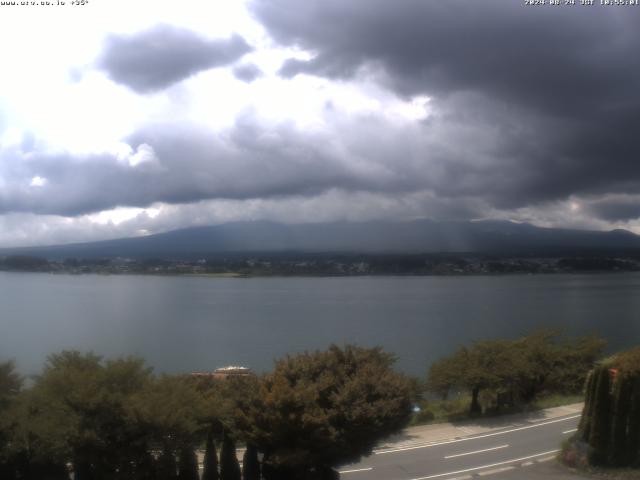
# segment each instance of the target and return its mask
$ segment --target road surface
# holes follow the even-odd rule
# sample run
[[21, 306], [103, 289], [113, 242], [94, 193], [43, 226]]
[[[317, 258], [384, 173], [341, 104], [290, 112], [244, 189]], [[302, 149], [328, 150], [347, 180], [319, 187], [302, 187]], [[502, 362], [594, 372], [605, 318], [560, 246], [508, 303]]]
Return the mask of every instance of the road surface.
[[529, 466], [555, 457], [563, 440], [575, 432], [580, 415], [573, 414], [562, 417], [515, 425], [490, 432], [430, 443], [392, 446], [377, 450], [359, 463], [340, 468], [342, 480], [447, 480], [473, 477], [512, 471], [514, 466]]

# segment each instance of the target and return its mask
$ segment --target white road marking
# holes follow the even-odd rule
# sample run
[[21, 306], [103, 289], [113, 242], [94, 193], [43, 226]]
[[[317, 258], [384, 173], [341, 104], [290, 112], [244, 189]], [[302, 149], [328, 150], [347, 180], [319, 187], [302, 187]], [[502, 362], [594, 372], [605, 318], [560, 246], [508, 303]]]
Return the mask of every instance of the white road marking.
[[509, 466], [505, 467], [501, 467], [494, 469], [481, 472], [478, 473], [479, 476], [482, 476], [493, 475], [507, 471], [513, 470], [517, 467], [512, 466]]
[[506, 444], [504, 445], [498, 446], [490, 448], [464, 453], [446, 456], [443, 458], [448, 459], [455, 458], [469, 455], [481, 453], [496, 450], [506, 448], [510, 445]]
[[530, 459], [541, 456], [557, 453], [559, 449], [551, 451], [545, 452], [533, 455], [509, 460], [482, 466], [475, 467], [457, 471], [444, 473], [421, 477], [414, 478], [410, 480], [425, 480], [463, 473], [490, 468]]
[[353, 473], [360, 472], [370, 471], [374, 468], [370, 467], [368, 468], [357, 469], [340, 471], [338, 472], [341, 474]]
[[509, 430], [496, 432], [474, 436], [434, 443], [425, 444], [406, 447], [395, 448], [373, 452], [377, 455], [392, 453], [403, 451], [425, 448], [473, 440], [485, 438], [529, 429], [574, 419], [582, 416], [579, 414], [568, 417], [538, 423], [522, 427], [514, 428]]
[[575, 428], [573, 429], [572, 429], [565, 431], [561, 432], [564, 434], [567, 434], [575, 432], [579, 429]]

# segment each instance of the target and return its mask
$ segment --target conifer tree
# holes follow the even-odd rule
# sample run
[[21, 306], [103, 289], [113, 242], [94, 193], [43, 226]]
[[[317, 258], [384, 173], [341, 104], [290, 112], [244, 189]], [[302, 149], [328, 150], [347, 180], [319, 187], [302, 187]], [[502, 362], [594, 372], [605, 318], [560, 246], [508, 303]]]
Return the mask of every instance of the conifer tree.
[[77, 460], [74, 464], [74, 480], [93, 480], [94, 477], [91, 465], [87, 461], [81, 460]]
[[181, 448], [180, 452], [178, 466], [178, 480], [199, 480], [199, 476], [197, 456], [193, 447], [189, 446]]
[[636, 374], [633, 378], [631, 401], [631, 405], [629, 413], [629, 424], [626, 448], [625, 463], [628, 465], [637, 465], [640, 461], [640, 374]]
[[600, 367], [596, 370], [597, 380], [596, 393], [594, 399], [593, 413], [591, 421], [591, 428], [589, 442], [591, 449], [589, 457], [591, 463], [595, 465], [606, 465], [608, 458], [608, 454], [611, 435], [611, 406], [610, 383], [610, 374], [608, 368], [604, 367]]
[[217, 480], [219, 479], [217, 454], [215, 444], [213, 437], [213, 435], [210, 431], [207, 437], [205, 450], [204, 465], [202, 480]]
[[156, 462], [153, 456], [147, 451], [136, 461], [135, 466], [135, 480], [156, 480], [156, 473], [155, 469], [156, 465]]
[[231, 437], [225, 432], [222, 446], [220, 464], [220, 480], [241, 480], [241, 473], [239, 464], [236, 453], [235, 443]]
[[251, 444], [248, 444], [243, 457], [242, 480], [260, 480], [260, 467], [258, 459], [257, 450], [255, 446]]
[[578, 429], [583, 440], [587, 442], [589, 441], [589, 436], [591, 425], [591, 419], [593, 414], [593, 410], [596, 381], [596, 376], [594, 370], [588, 374], [585, 391], [585, 401], [579, 427]]
[[629, 416], [631, 408], [632, 394], [633, 387], [632, 380], [629, 376], [622, 374], [617, 378], [614, 388], [613, 410], [611, 440], [610, 453], [610, 462], [612, 465], [621, 466], [625, 465], [627, 449]]
[[162, 453], [158, 459], [157, 466], [157, 480], [177, 480], [177, 465], [175, 456], [173, 452], [165, 448]]

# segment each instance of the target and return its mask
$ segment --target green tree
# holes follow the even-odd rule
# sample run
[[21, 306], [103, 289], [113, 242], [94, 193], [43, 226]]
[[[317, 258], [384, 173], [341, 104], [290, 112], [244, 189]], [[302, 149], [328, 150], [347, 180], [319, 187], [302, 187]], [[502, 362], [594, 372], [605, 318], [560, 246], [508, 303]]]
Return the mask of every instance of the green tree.
[[148, 443], [163, 451], [179, 452], [183, 447], [188, 447], [201, 441], [204, 427], [201, 422], [203, 399], [191, 379], [186, 376], [174, 375], [164, 375], [149, 382], [131, 398], [129, 416], [144, 432]]
[[480, 395], [483, 390], [496, 390], [504, 384], [503, 379], [507, 376], [504, 370], [511, 367], [512, 363], [508, 357], [510, 344], [505, 341], [475, 341], [470, 348], [464, 347], [459, 348], [455, 353], [436, 362], [431, 366], [427, 383], [429, 389], [445, 397], [452, 388], [459, 388], [469, 391], [471, 395], [470, 414], [476, 415], [481, 414]]
[[462, 362], [467, 362], [466, 354], [459, 350], [454, 355], [443, 358], [431, 364], [428, 374], [426, 386], [427, 390], [439, 396], [442, 400], [446, 400], [452, 391], [458, 388], [465, 388], [466, 386], [463, 376], [463, 370], [460, 369]]
[[596, 369], [596, 388], [594, 401], [593, 414], [591, 422], [591, 429], [589, 437], [589, 443], [591, 448], [589, 458], [590, 462], [595, 465], [606, 465], [610, 446], [611, 436], [611, 409], [610, 376], [609, 369], [605, 366], [601, 366]]
[[22, 386], [22, 379], [19, 374], [15, 370], [15, 365], [13, 361], [8, 361], [6, 362], [0, 363], [0, 411], [6, 409], [11, 400], [15, 398], [20, 391]]
[[326, 472], [339, 465], [359, 460], [361, 456], [370, 454], [373, 448], [381, 439], [402, 429], [411, 418], [412, 388], [407, 378], [393, 371], [394, 357], [378, 348], [368, 349], [349, 345], [343, 348], [333, 345], [327, 351], [288, 356], [276, 362], [275, 370], [262, 379], [258, 396], [242, 409], [245, 413], [243, 433], [246, 439], [264, 453], [263, 474], [267, 479], [276, 470], [281, 478], [312, 478], [320, 472]]
[[220, 480], [241, 480], [241, 473], [239, 463], [237, 457], [235, 443], [229, 434], [225, 432], [221, 451], [220, 466]]
[[212, 432], [208, 432], [207, 436], [203, 469], [203, 473], [202, 480], [219, 480], [218, 465], [217, 454]]
[[444, 398], [453, 390], [465, 390], [471, 393], [470, 414], [475, 415], [481, 413], [480, 394], [486, 392], [493, 397], [497, 409], [506, 404], [510, 406], [520, 403], [528, 404], [544, 391], [571, 393], [580, 392], [589, 371], [601, 353], [604, 342], [596, 337], [586, 337], [571, 341], [563, 339], [554, 330], [541, 330], [514, 340], [487, 340], [474, 342], [471, 346], [459, 348], [455, 353], [432, 364], [429, 371], [427, 382], [428, 390]]
[[594, 370], [588, 376], [587, 383], [585, 387], [585, 401], [580, 421], [579, 428], [580, 435], [583, 441], [588, 442], [590, 435], [592, 423], [594, 403], [593, 399], [595, 398], [597, 384], [597, 380]]
[[139, 358], [127, 358], [104, 362], [97, 355], [74, 352], [63, 352], [49, 357], [42, 374], [37, 379], [32, 389], [23, 400], [17, 414], [15, 446], [30, 463], [38, 463], [43, 458], [58, 461], [73, 461], [77, 477], [94, 479], [131, 478], [133, 465], [147, 450], [146, 440], [138, 424], [128, 415], [131, 397], [141, 390], [150, 378], [150, 371]]
[[199, 480], [198, 460], [194, 448], [190, 446], [183, 446], [180, 450], [178, 465], [178, 480]]
[[177, 480], [177, 464], [175, 454], [169, 447], [165, 447], [159, 457], [157, 461], [157, 468], [156, 466], [157, 478], [159, 480]]
[[243, 459], [242, 476], [242, 480], [260, 480], [260, 466], [258, 458], [258, 452], [255, 446], [251, 444], [247, 444]]
[[572, 340], [552, 339], [557, 341], [558, 348], [556, 352], [557, 357], [554, 361], [545, 386], [552, 391], [571, 394], [577, 393], [582, 391], [589, 373], [601, 357], [607, 342], [598, 336], [590, 335]]
[[13, 413], [10, 412], [12, 406], [22, 387], [22, 379], [15, 371], [15, 364], [11, 361], [0, 363], [0, 478], [9, 478], [14, 475], [15, 468], [11, 463], [11, 455], [9, 442], [15, 425], [15, 419]]
[[626, 462], [629, 421], [629, 416], [632, 406], [633, 380], [623, 372], [618, 377], [614, 385], [613, 408], [613, 412], [611, 438], [611, 445], [609, 449], [610, 455], [610, 462], [612, 465], [625, 466]]
[[629, 413], [629, 421], [628, 436], [626, 446], [625, 465], [637, 465], [640, 461], [640, 376], [636, 372], [632, 378], [632, 384], [631, 407]]

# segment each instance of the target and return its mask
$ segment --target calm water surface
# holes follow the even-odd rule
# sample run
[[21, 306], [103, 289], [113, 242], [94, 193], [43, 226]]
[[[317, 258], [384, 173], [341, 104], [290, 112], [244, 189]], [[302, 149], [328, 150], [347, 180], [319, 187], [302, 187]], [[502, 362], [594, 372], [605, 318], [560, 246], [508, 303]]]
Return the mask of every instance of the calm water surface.
[[271, 368], [273, 359], [289, 353], [326, 347], [331, 343], [353, 342], [366, 346], [381, 345], [399, 356], [398, 367], [411, 374], [424, 375], [429, 363], [460, 345], [481, 338], [514, 337], [540, 326], [561, 326], [572, 334], [595, 332], [607, 338], [612, 349], [640, 344], [640, 274], [462, 277], [259, 278], [226, 278], [26, 274], [0, 272], [0, 360], [14, 358], [23, 373], [37, 373], [47, 354], [65, 349], [91, 350], [107, 356], [136, 354], [144, 357], [158, 371], [175, 372], [211, 369], [230, 364], [241, 364], [262, 372]]

